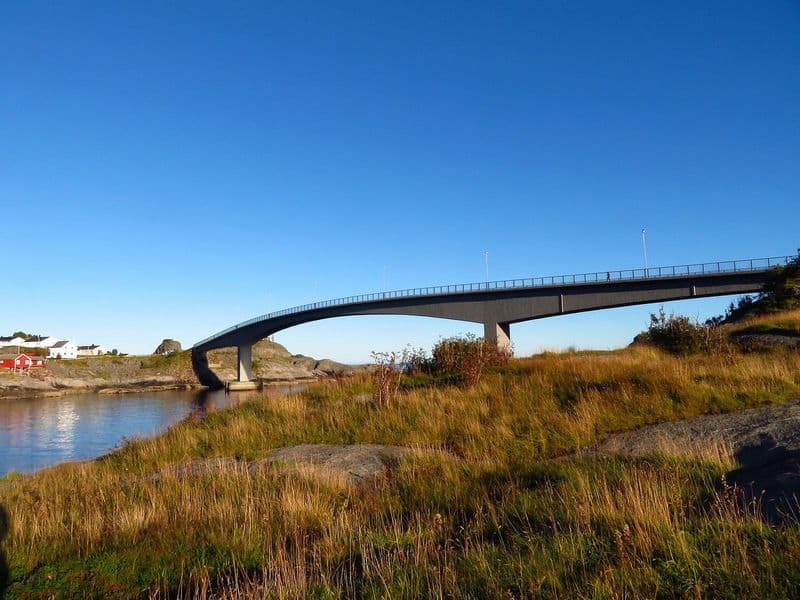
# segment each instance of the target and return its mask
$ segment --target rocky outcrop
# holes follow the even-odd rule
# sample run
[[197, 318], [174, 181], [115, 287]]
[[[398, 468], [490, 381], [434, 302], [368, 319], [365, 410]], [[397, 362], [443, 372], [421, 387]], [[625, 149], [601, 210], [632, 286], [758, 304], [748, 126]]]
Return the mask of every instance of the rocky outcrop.
[[352, 484], [357, 484], [382, 475], [399, 462], [401, 458], [409, 452], [409, 448], [370, 444], [338, 445], [316, 444], [305, 444], [297, 446], [278, 448], [271, 451], [266, 460], [273, 465], [290, 465], [296, 467], [311, 467], [320, 472], [342, 477]]
[[354, 369], [348, 365], [344, 365], [335, 361], [328, 359], [322, 359], [316, 363], [315, 370], [329, 376], [346, 376], [354, 373]]
[[[20, 374], [0, 369], [0, 398], [13, 397], [62, 395], [69, 392], [92, 391], [112, 392], [179, 389], [200, 385], [216, 388], [223, 387], [225, 381], [236, 379], [236, 348], [223, 348], [206, 353], [195, 350], [143, 356], [103, 356], [83, 357], [77, 360], [49, 361], [46, 369], [32, 369], [30, 373]], [[262, 340], [253, 346], [253, 364], [255, 377], [267, 382], [285, 382], [311, 380], [324, 377], [347, 375], [358, 369], [327, 360], [320, 360], [299, 355], [294, 356], [282, 346], [269, 340]], [[172, 340], [165, 340], [157, 350], [169, 351]]]
[[195, 460], [169, 466], [152, 477], [159, 480], [165, 476], [188, 477], [240, 470], [255, 474], [262, 470], [279, 468], [307, 475], [340, 480], [352, 485], [356, 485], [373, 480], [385, 474], [401, 460], [411, 450], [404, 447], [369, 444], [337, 445], [319, 444], [305, 444], [296, 446], [277, 448], [268, 452], [265, 458], [252, 461], [242, 461], [232, 457], [220, 457]]
[[[269, 382], [307, 380], [332, 376], [336, 377], [347, 376], [357, 371], [362, 367], [346, 365], [327, 359], [318, 359], [300, 354], [292, 354], [281, 345], [266, 339], [255, 343], [252, 348], [253, 369], [254, 377]], [[206, 367], [222, 382], [236, 379], [236, 348], [224, 348], [207, 351]], [[199, 356], [192, 360], [201, 360]]]
[[736, 485], [744, 505], [755, 504], [768, 521], [778, 523], [797, 518], [800, 495], [800, 398], [779, 406], [751, 409], [726, 414], [702, 416], [686, 420], [659, 424], [613, 435], [596, 446], [594, 450], [600, 453], [640, 456], [655, 453], [689, 456], [702, 455], [708, 451], [730, 453], [740, 467], [727, 475], [727, 483]]
[[792, 349], [800, 349], [800, 337], [793, 335], [786, 335], [766, 333], [760, 333], [752, 334], [744, 333], [731, 336], [731, 340], [743, 350], [748, 351], [768, 350], [772, 348], [781, 347]]
[[177, 340], [166, 338], [159, 345], [152, 354], [159, 355], [167, 355], [178, 352], [181, 352], [182, 350], [181, 344]]

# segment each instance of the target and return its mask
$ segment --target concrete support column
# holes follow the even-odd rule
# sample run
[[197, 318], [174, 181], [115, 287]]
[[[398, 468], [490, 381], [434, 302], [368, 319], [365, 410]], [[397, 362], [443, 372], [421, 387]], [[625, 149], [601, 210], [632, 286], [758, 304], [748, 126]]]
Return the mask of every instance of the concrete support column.
[[484, 340], [497, 346], [498, 350], [505, 352], [511, 353], [512, 350], [510, 336], [510, 323], [499, 323], [493, 320], [484, 322]]
[[252, 380], [253, 376], [252, 367], [252, 347], [251, 343], [250, 344], [238, 346], [238, 358], [237, 362], [238, 370], [238, 381], [245, 382]]

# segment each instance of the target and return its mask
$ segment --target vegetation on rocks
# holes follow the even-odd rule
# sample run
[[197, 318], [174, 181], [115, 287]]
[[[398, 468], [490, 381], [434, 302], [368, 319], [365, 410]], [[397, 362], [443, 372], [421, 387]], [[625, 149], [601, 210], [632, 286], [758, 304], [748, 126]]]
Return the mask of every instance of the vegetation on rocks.
[[768, 314], [783, 311], [800, 309], [800, 256], [784, 267], [774, 269], [757, 301], [754, 305], [757, 314]]
[[[61, 466], [0, 481], [0, 503], [8, 514], [9, 532], [3, 546], [10, 569], [9, 598], [89, 597], [282, 598], [449, 598], [790, 597], [800, 576], [800, 525], [773, 527], [761, 520], [759, 513], [737, 502], [725, 475], [736, 466], [732, 456], [717, 452], [675, 457], [659, 453], [627, 458], [575, 452], [606, 438], [609, 433], [676, 419], [775, 404], [800, 395], [800, 353], [776, 347], [771, 352], [676, 355], [640, 346], [614, 352], [549, 353], [487, 367], [475, 385], [453, 385], [430, 376], [413, 386], [401, 385], [392, 403], [373, 402], [371, 374], [315, 384], [302, 394], [252, 400], [232, 409], [189, 420], [152, 439], [132, 440], [102, 460]], [[272, 450], [304, 444], [383, 444], [409, 449], [389, 475], [354, 485], [342, 479], [280, 466], [259, 470], [235, 467], [268, 458]], [[232, 468], [186, 476], [169, 475], [173, 466], [214, 457], [231, 457]]]
[[648, 344], [676, 355], [683, 355], [700, 352], [709, 353], [723, 353], [731, 350], [727, 335], [717, 323], [708, 323], [704, 324], [693, 322], [687, 316], [673, 314], [667, 315], [662, 307], [657, 314], [651, 314], [648, 330], [638, 335], [634, 342], [638, 344]]
[[665, 313], [663, 308], [652, 315], [648, 329], [635, 337], [634, 344], [651, 345], [676, 355], [684, 355], [694, 353], [707, 353], [722, 354], [731, 352], [734, 344], [740, 350], [768, 350], [773, 346], [782, 344], [789, 347], [800, 347], [800, 257], [787, 265], [773, 269], [763, 290], [757, 297], [743, 296], [735, 303], [731, 303], [725, 314], [708, 320], [704, 323], [694, 322], [685, 316]]
[[746, 319], [782, 312], [791, 311], [800, 309], [800, 255], [785, 266], [773, 268], [761, 292], [755, 296], [744, 296], [731, 303], [724, 315], [709, 320], [713, 323], [736, 323]]

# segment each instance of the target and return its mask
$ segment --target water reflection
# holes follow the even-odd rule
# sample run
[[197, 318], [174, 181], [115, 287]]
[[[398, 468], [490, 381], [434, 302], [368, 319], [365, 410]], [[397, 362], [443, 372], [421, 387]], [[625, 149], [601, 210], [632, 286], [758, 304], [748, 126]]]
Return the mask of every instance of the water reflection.
[[213, 411], [212, 397], [212, 392], [208, 390], [201, 390], [196, 393], [192, 400], [192, 408], [191, 415], [195, 418], [202, 419], [206, 417], [209, 412], [209, 408]]
[[202, 419], [214, 411], [257, 397], [289, 393], [302, 390], [304, 386], [270, 386], [267, 392], [240, 392], [227, 395], [222, 391], [202, 392], [178, 391], [117, 395], [80, 394], [54, 398], [0, 400], [0, 477], [12, 470], [28, 472], [64, 461], [93, 458], [111, 450], [125, 438], [153, 435], [189, 416]]

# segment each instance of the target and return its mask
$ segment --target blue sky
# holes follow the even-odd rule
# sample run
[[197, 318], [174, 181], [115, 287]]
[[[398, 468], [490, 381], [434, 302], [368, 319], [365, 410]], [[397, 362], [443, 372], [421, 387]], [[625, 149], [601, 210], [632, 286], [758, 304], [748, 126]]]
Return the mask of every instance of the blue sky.
[[[147, 353], [165, 336], [189, 344], [240, 319], [310, 301], [390, 288], [483, 280], [486, 250], [492, 279], [637, 267], [642, 264], [640, 228], [647, 226], [650, 265], [793, 253], [800, 244], [796, 219], [800, 200], [800, 4], [796, 2], [715, 2], [309, 3], [9, 2], [0, 7], [0, 234], [7, 257], [0, 286], [0, 332], [30, 330]], [[482, 330], [471, 324], [410, 317], [359, 317], [309, 324], [276, 335], [293, 352], [365, 362], [371, 350], [430, 345], [441, 336]], [[518, 354], [546, 348], [621, 346], [645, 325], [652, 305], [515, 324], [511, 331]], [[730, 298], [671, 304], [671, 309], [701, 318], [721, 312]]]

